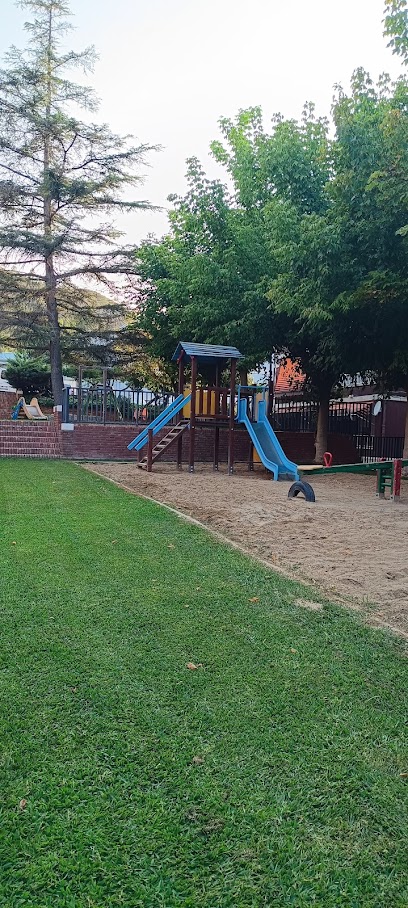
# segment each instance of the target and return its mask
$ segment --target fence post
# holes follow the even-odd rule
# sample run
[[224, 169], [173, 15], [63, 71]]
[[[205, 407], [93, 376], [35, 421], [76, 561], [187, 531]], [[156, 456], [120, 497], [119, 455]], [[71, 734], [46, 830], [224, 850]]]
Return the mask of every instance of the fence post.
[[106, 419], [107, 397], [107, 375], [108, 371], [107, 368], [103, 368], [103, 400], [102, 404], [103, 408], [103, 424], [106, 425]]
[[69, 416], [70, 418], [69, 409], [69, 399], [70, 387], [64, 387], [63, 391], [62, 406], [62, 422], [67, 423], [70, 421]]
[[78, 376], [78, 388], [77, 411], [77, 421], [80, 422], [82, 421], [82, 379], [83, 373], [82, 366], [80, 366]]

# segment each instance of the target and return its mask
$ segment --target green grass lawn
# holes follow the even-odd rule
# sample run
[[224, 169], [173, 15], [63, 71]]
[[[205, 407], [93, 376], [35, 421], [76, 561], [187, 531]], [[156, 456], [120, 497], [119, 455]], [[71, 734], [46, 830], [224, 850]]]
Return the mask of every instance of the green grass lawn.
[[[295, 606], [297, 597], [317, 598], [317, 594], [268, 571], [161, 508], [127, 493], [67, 463], [0, 460], [0, 629], [0, 905], [9, 908], [160, 908], [311, 908], [408, 908], [408, 786], [407, 715], [408, 663], [403, 642], [361, 626], [355, 616], [328, 604], [318, 613]], [[193, 672], [186, 663], [203, 664]]]

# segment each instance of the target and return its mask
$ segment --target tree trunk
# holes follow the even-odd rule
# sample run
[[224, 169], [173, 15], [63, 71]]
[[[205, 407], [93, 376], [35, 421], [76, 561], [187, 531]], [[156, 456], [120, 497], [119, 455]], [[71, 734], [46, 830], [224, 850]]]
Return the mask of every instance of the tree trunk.
[[46, 265], [46, 299], [48, 323], [50, 336], [50, 358], [52, 393], [55, 405], [61, 405], [63, 396], [63, 373], [60, 334], [60, 327], [58, 317], [58, 311], [56, 297], [56, 280], [52, 257], [51, 255], [47, 260]]
[[[49, 250], [52, 238], [52, 230], [54, 215], [51, 192], [47, 189], [44, 196], [44, 229], [45, 253], [46, 304], [50, 341], [50, 361], [52, 392], [55, 405], [61, 405], [63, 397], [63, 381], [60, 330], [57, 301], [57, 283], [54, 265], [53, 254]], [[52, 73], [53, 27], [53, 10], [50, 5], [48, 20], [48, 41], [46, 51], [47, 66], [46, 75], [47, 92], [45, 113], [47, 126], [44, 136], [43, 158], [44, 164], [44, 183], [47, 187], [51, 162], [51, 148], [52, 132], [50, 124], [53, 94]]]
[[314, 463], [319, 464], [323, 464], [323, 456], [328, 448], [329, 405], [331, 388], [323, 390], [320, 395], [317, 428], [315, 440], [315, 454]]

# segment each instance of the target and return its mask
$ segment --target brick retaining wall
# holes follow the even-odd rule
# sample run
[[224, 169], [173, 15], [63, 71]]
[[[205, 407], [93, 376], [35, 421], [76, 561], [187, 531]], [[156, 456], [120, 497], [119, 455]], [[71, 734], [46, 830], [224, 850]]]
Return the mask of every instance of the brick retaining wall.
[[[277, 432], [277, 436], [288, 458], [298, 464], [313, 464], [315, 451], [314, 446], [315, 433]], [[339, 464], [356, 463], [360, 460], [353, 441], [349, 436], [333, 433], [328, 436], [328, 449], [333, 455], [333, 465]]]
[[[145, 428], [126, 425], [103, 426], [82, 423], [75, 425], [74, 431], [61, 431], [63, 457], [77, 459], [104, 459], [121, 460], [132, 459], [137, 460], [137, 452], [128, 452], [127, 445]], [[196, 462], [212, 462], [213, 456], [213, 430], [196, 430]], [[235, 440], [235, 459], [240, 460], [247, 460], [249, 451], [249, 439], [247, 433], [242, 430], [237, 430]], [[219, 457], [221, 462], [226, 462], [228, 431], [221, 429], [220, 436]], [[189, 447], [188, 429], [183, 437], [183, 460], [187, 463]], [[176, 444], [174, 447], [167, 450], [163, 459], [168, 462], [174, 462], [176, 458]], [[170, 429], [166, 428], [154, 436], [155, 444], [163, 438]]]
[[26, 421], [13, 421], [9, 420], [0, 420], [0, 456], [13, 457], [26, 457], [57, 458], [61, 457], [61, 435], [57, 422], [52, 419], [46, 422], [33, 423]]
[[[0, 456], [10, 456], [56, 458], [61, 457], [76, 460], [137, 460], [137, 454], [128, 451], [127, 446], [143, 427], [136, 428], [130, 425], [118, 425], [106, 426], [94, 424], [76, 424], [67, 431], [60, 429], [60, 415], [56, 414], [55, 418], [46, 422], [12, 421], [8, 419], [0, 420]], [[288, 458], [299, 464], [313, 463], [314, 454], [314, 433], [300, 433], [282, 432], [277, 435]], [[350, 463], [358, 461], [358, 457], [352, 440], [346, 436], [332, 434], [329, 438], [328, 448], [333, 453], [334, 463]], [[196, 462], [211, 463], [213, 458], [213, 431], [199, 428], [196, 433]], [[235, 433], [235, 461], [247, 462], [249, 453], [249, 438], [244, 428], [236, 428]], [[222, 464], [227, 461], [228, 430], [220, 429], [219, 459]], [[187, 463], [189, 442], [187, 430], [183, 438], [183, 462]], [[177, 457], [175, 447], [165, 452], [164, 461], [174, 462]], [[155, 436], [155, 443], [167, 433], [166, 429]]]
[[1, 391], [0, 394], [0, 420], [9, 419], [11, 415], [12, 410], [15, 406], [17, 402], [17, 396], [15, 392]]
[[[143, 427], [136, 428], [128, 425], [103, 426], [83, 423], [75, 426], [74, 431], [62, 431], [62, 456], [74, 459], [109, 459], [116, 460], [137, 459], [137, 454], [128, 451], [127, 446]], [[314, 458], [314, 433], [279, 432], [277, 435], [288, 458], [299, 464], [312, 463]], [[333, 454], [333, 464], [357, 462], [359, 458], [352, 440], [346, 436], [335, 434], [329, 436], [328, 448]], [[211, 462], [213, 458], [213, 431], [199, 428], [196, 432], [196, 462]], [[236, 461], [246, 462], [249, 454], [249, 436], [244, 428], [235, 429], [234, 457]], [[220, 429], [220, 437], [219, 458], [221, 463], [227, 461], [227, 447], [228, 435], [227, 430]], [[183, 437], [183, 460], [185, 464], [188, 459], [188, 429]], [[165, 452], [164, 461], [174, 462], [176, 458], [176, 447]], [[155, 436], [155, 444], [167, 433], [166, 429]]]

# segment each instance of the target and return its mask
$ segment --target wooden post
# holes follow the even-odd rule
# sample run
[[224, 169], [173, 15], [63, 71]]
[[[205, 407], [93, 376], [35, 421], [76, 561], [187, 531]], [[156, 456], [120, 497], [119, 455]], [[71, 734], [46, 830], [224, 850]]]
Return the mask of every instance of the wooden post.
[[254, 462], [253, 458], [254, 452], [254, 446], [252, 441], [250, 441], [249, 449], [248, 466], [248, 470], [253, 472], [254, 468]]
[[219, 465], [219, 446], [220, 430], [218, 426], [215, 427], [214, 445], [213, 468], [214, 471], [218, 471]]
[[197, 360], [195, 356], [191, 356], [191, 399], [190, 422], [190, 437], [189, 460], [189, 472], [194, 472], [195, 452], [195, 425], [196, 403], [197, 370]]
[[147, 472], [152, 472], [152, 463], [153, 441], [153, 429], [149, 427], [148, 432], [147, 458]]
[[402, 459], [395, 459], [393, 463], [392, 478], [392, 482], [391, 497], [394, 501], [399, 502], [400, 500], [400, 496], [402, 473]]
[[236, 360], [232, 358], [231, 363], [230, 397], [229, 429], [228, 438], [228, 471], [229, 475], [232, 475], [234, 470], [234, 431], [235, 409], [235, 394], [236, 372]]
[[[181, 353], [179, 360], [179, 376], [178, 391], [179, 395], [184, 393], [184, 352]], [[182, 454], [183, 438], [181, 434], [177, 442], [177, 469], [180, 470], [182, 469]], [[181, 410], [178, 415], [178, 424], [181, 420], [183, 411]]]
[[[219, 443], [220, 431], [218, 426], [215, 427], [214, 442], [213, 467], [213, 471], [218, 471], [219, 463]], [[215, 394], [214, 411], [215, 420], [218, 418], [220, 406], [220, 401], [219, 394], [216, 389], [214, 393]], [[218, 389], [219, 385], [219, 368], [217, 364], [215, 371], [215, 388]]]

